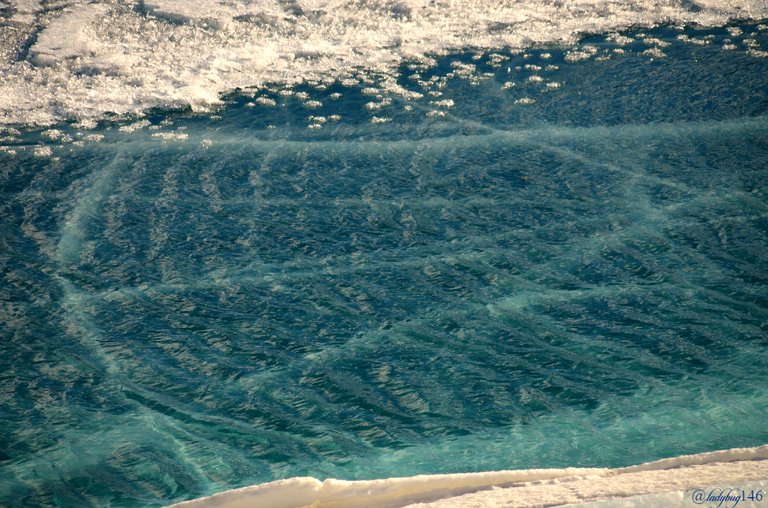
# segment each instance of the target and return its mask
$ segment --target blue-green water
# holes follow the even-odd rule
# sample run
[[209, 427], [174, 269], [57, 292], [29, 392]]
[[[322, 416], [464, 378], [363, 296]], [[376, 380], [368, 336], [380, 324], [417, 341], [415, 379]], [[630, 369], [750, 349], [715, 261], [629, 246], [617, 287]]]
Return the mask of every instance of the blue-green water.
[[[362, 86], [299, 87], [310, 97], [264, 92], [275, 107], [236, 93], [216, 115], [157, 111], [150, 127], [127, 134], [111, 123], [83, 133], [74, 126], [59, 126], [64, 135], [85, 143], [53, 142], [37, 131], [25, 131], [0, 154], [0, 422], [0, 504], [18, 506], [150, 506], [186, 499], [230, 488], [300, 475], [357, 479], [430, 473], [561, 466], [621, 466], [671, 455], [768, 443], [768, 93], [768, 60], [754, 49], [768, 46], [768, 30], [744, 24], [741, 31], [658, 28], [622, 46], [598, 36], [576, 48], [451, 55], [429, 68], [404, 68], [400, 84], [410, 90], [439, 92], [414, 101], [388, 94], [378, 99]], [[645, 52], [653, 45], [667, 56]], [[590, 58], [573, 57], [582, 48]]]

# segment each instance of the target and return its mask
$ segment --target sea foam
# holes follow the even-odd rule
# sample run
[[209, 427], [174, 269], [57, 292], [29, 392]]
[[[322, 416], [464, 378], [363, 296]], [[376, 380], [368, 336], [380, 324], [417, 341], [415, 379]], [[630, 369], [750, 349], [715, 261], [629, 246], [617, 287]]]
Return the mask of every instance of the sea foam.
[[235, 2], [167, 0], [117, 2], [65, 0], [54, 4], [27, 0], [6, 0], [0, 7], [0, 74], [0, 124], [50, 124], [65, 120], [81, 120], [84, 124], [114, 115], [139, 114], [151, 107], [206, 109], [219, 103], [221, 94], [240, 88], [338, 80], [378, 79], [385, 90], [402, 91], [395, 83], [398, 67], [405, 62], [431, 62], [434, 56], [465, 48], [523, 48], [535, 45], [572, 43], [582, 35], [666, 23], [721, 25], [733, 19], [760, 19], [768, 17], [768, 2], [756, 0], [727, 1], [719, 0], [635, 0], [624, 2], [585, 0], [571, 2], [471, 0], [444, 2], [421, 0], [363, 2], [352, 0], [316, 0]]

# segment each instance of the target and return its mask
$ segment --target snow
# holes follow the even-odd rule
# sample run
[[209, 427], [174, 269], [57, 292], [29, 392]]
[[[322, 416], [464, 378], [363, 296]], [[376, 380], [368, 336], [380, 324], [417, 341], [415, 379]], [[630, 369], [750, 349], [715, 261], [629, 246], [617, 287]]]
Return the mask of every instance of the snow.
[[682, 2], [678, 0], [582, 0], [565, 2], [504, 0], [484, 0], [361, 2], [353, 0], [300, 0], [289, 2], [270, 0], [221, 2], [217, 1], [157, 0], [118, 2], [114, 0], [41, 2], [30, 0], [12, 0], [6, 14], [12, 23], [2, 28], [8, 36], [0, 39], [0, 124], [49, 124], [64, 120], [97, 120], [109, 114], [138, 115], [150, 107], [189, 107], [203, 111], [219, 103], [220, 95], [233, 89], [277, 84], [288, 86], [299, 82], [366, 79], [364, 75], [388, 76], [392, 91], [398, 92], [395, 79], [400, 63], [418, 61], [428, 62], [436, 55], [467, 48], [523, 48], [542, 43], [573, 43], [582, 33], [605, 33], [633, 26], [652, 26], [659, 23], [723, 24], [732, 19], [759, 19], [768, 17], [768, 2], [754, 0]]

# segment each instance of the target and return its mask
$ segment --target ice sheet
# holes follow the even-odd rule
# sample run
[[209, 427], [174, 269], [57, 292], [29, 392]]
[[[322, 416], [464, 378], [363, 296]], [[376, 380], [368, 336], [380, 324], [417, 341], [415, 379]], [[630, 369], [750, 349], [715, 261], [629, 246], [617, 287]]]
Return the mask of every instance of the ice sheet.
[[138, 114], [150, 107], [188, 107], [201, 110], [217, 103], [221, 94], [241, 87], [337, 79], [361, 74], [392, 76], [403, 61], [424, 61], [437, 54], [464, 48], [527, 47], [534, 44], [570, 43], [584, 33], [602, 33], [632, 26], [649, 26], [663, 22], [717, 25], [735, 18], [759, 19], [768, 16], [768, 2], [754, 0], [726, 1], [635, 0], [623, 3], [606, 0], [582, 0], [573, 2], [469, 0], [438, 2], [419, 0], [372, 2], [318, 0], [235, 2], [160, 0], [141, 2], [46, 3], [13, 0], [1, 29], [7, 36], [0, 39], [0, 124], [46, 124], [69, 119], [99, 119], [109, 114]]

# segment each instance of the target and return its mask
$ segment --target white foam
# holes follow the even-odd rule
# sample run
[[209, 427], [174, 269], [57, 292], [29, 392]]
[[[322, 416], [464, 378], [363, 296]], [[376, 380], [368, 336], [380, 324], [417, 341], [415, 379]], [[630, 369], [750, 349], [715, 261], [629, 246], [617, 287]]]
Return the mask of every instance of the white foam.
[[[138, 114], [150, 107], [190, 106], [201, 111], [219, 102], [220, 94], [235, 89], [274, 83], [319, 82], [353, 77], [360, 72], [388, 76], [388, 88], [396, 89], [394, 73], [403, 61], [430, 62], [433, 55], [464, 48], [522, 48], [538, 43], [570, 43], [582, 33], [603, 33], [631, 26], [650, 26], [663, 22], [722, 24], [733, 18], [768, 18], [768, 3], [760, 0], [696, 0], [690, 3], [677, 0], [583, 0], [566, 2], [495, 0], [455, 0], [447, 3], [424, 0], [394, 0], [383, 2], [361, 2], [354, 0], [276, 0], [240, 1], [196, 0], [97, 1], [63, 0], [55, 5], [34, 0], [10, 0], [10, 11], [16, 30], [0, 50], [0, 123], [47, 124], [66, 119], [89, 120], [103, 118], [106, 113]], [[29, 44], [29, 52], [13, 50]]]
[[312, 478], [295, 478], [234, 490], [195, 500], [172, 505], [179, 508], [213, 507], [222, 508], [242, 508], [256, 506], [275, 508], [297, 508], [309, 506], [316, 508], [394, 508], [414, 505], [433, 508], [497, 506], [544, 506], [676, 491], [707, 486], [717, 482], [743, 482], [749, 480], [768, 479], [768, 445], [759, 447], [732, 449], [678, 457], [617, 469], [595, 468], [538, 469], [530, 470], [419, 476], [365, 481], [319, 480]]

